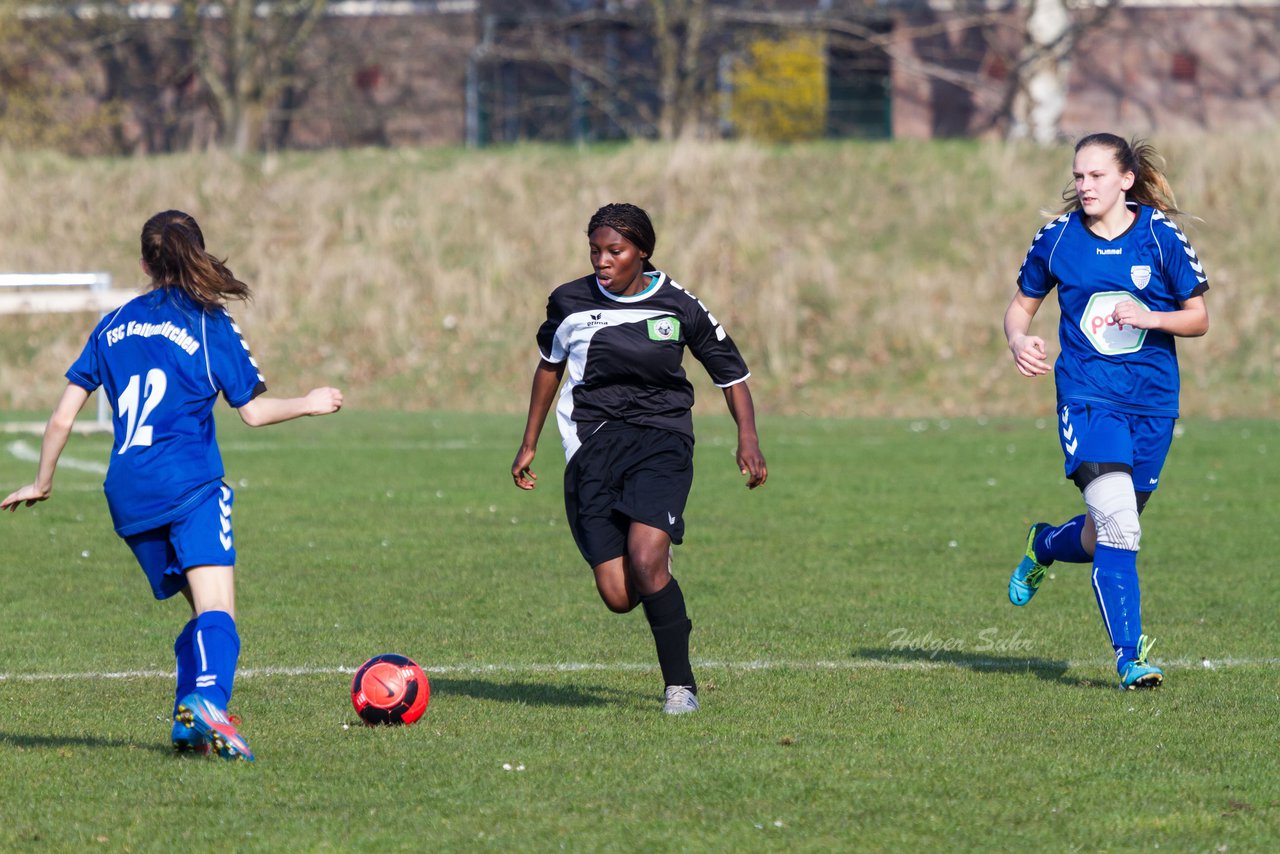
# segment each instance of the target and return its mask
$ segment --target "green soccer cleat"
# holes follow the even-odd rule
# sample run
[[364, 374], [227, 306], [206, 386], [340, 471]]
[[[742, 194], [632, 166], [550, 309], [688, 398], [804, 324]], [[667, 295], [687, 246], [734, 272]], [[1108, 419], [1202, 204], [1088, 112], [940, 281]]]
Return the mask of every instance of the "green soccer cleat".
[[1035, 556], [1034, 543], [1040, 532], [1052, 526], [1048, 523], [1039, 522], [1032, 525], [1028, 534], [1024, 555], [1010, 578], [1008, 593], [1011, 603], [1017, 606], [1026, 605], [1035, 594], [1045, 575], [1047, 567], [1039, 563]]
[[1135, 658], [1127, 662], [1120, 668], [1121, 688], [1131, 690], [1142, 688], [1154, 688], [1162, 684], [1163, 674], [1160, 668], [1147, 663], [1147, 656], [1155, 641], [1142, 634], [1139, 640]]

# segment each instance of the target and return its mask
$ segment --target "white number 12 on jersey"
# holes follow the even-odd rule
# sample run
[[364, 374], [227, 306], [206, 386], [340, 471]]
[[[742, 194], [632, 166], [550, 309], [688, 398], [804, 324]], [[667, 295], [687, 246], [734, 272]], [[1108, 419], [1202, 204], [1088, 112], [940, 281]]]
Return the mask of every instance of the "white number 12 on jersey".
[[162, 369], [154, 368], [147, 372], [145, 382], [145, 395], [140, 414], [138, 410], [140, 400], [139, 395], [140, 379], [139, 375], [133, 375], [125, 389], [118, 398], [117, 411], [118, 416], [126, 420], [126, 436], [117, 454], [123, 454], [132, 447], [150, 446], [152, 442], [152, 426], [145, 422], [162, 399], [167, 389], [167, 378]]

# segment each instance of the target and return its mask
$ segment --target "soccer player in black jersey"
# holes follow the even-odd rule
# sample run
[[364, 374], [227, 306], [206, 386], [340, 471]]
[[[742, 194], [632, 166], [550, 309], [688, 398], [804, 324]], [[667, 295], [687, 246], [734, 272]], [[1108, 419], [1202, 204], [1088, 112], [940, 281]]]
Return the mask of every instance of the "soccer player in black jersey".
[[767, 467], [759, 446], [747, 366], [731, 338], [702, 302], [651, 265], [657, 235], [645, 210], [630, 204], [609, 204], [596, 211], [587, 227], [593, 273], [557, 287], [548, 299], [547, 316], [537, 335], [541, 359], [533, 378], [526, 428], [511, 470], [516, 487], [532, 490], [538, 477], [530, 469], [546, 417], [567, 370], [568, 378], [559, 394], [557, 418], [566, 454], [565, 501], [569, 524], [579, 550], [593, 570], [598, 593], [612, 612], [625, 613], [641, 603], [653, 634], [665, 686], [664, 713], [691, 713], [699, 708], [689, 654], [690, 625], [681, 588], [671, 574], [671, 546], [683, 541], [683, 512], [692, 482], [692, 388], [680, 364], [686, 347], [702, 363], [723, 394], [738, 428], [737, 464], [752, 490], [767, 481]]

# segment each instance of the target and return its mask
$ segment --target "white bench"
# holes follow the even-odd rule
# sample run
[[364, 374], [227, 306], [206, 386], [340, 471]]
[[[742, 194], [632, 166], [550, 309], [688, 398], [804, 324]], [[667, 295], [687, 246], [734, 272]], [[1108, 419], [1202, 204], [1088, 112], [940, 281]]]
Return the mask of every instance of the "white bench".
[[[78, 312], [93, 313], [101, 316], [121, 306], [138, 295], [134, 291], [112, 290], [110, 273], [0, 273], [0, 315], [11, 314], [64, 313]], [[104, 395], [99, 394], [96, 421], [89, 423], [78, 422], [75, 429], [79, 432], [92, 432], [112, 429], [111, 420]], [[6, 432], [43, 432], [44, 424], [7, 423], [0, 426]]]
[[40, 274], [6, 273], [0, 275], [0, 314], [32, 314], [41, 313], [92, 312], [100, 315], [119, 307], [138, 295], [132, 291], [112, 290], [110, 273], [54, 273]]

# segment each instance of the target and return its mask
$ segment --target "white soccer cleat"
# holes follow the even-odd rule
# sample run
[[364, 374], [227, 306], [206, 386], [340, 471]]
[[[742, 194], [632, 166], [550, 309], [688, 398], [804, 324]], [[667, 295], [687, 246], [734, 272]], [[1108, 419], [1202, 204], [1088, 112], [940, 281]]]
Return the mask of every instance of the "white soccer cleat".
[[673, 715], [684, 714], [698, 711], [700, 707], [695, 693], [688, 686], [670, 685], [665, 687], [665, 700], [663, 708], [664, 713]]

